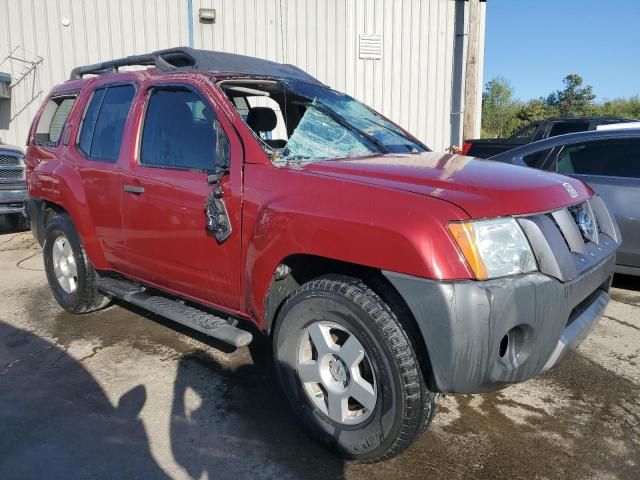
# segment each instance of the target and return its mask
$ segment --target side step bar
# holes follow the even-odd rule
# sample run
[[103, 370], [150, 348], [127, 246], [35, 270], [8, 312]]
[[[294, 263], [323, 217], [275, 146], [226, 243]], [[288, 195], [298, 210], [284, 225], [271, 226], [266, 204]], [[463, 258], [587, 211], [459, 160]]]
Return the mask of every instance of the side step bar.
[[105, 277], [99, 277], [96, 282], [98, 289], [108, 294], [145, 309], [217, 339], [237, 347], [247, 346], [252, 340], [252, 334], [233, 326], [225, 319], [192, 307], [185, 305], [180, 302], [164, 297], [146, 294], [144, 287], [126, 280], [121, 280]]

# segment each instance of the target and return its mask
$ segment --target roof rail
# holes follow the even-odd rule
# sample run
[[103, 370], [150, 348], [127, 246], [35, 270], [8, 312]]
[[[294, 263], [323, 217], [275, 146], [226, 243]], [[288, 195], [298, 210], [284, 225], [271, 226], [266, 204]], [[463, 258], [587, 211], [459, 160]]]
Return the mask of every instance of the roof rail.
[[193, 50], [185, 47], [168, 49], [156, 51], [148, 54], [130, 56], [89, 65], [77, 67], [71, 71], [70, 80], [75, 80], [80, 79], [85, 75], [93, 74], [98, 75], [111, 72], [117, 72], [120, 67], [127, 66], [155, 66], [158, 70], [165, 71], [169, 71], [184, 68], [194, 68], [197, 62], [192, 54]]
[[73, 69], [70, 76], [71, 80], [81, 79], [84, 75], [93, 74], [97, 75], [114, 72], [124, 66], [153, 66], [161, 72], [192, 70], [235, 74], [299, 80], [319, 85], [323, 85], [317, 79], [295, 66], [237, 54], [197, 49], [186, 47], [178, 47], [169, 49], [161, 50], [146, 54], [132, 56], [79, 67]]

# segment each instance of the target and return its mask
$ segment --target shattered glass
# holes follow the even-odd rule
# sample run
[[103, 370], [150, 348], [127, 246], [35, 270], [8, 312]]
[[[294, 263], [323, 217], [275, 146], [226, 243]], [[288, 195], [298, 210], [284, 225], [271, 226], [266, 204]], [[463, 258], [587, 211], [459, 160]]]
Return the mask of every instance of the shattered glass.
[[304, 160], [365, 156], [376, 152], [368, 147], [356, 134], [338, 123], [310, 104], [288, 142], [280, 158], [284, 161], [306, 159]]
[[363, 133], [385, 148], [389, 152], [399, 153], [422, 152], [427, 150], [424, 146], [405, 132], [395, 124], [359, 101], [345, 94], [323, 87], [300, 82], [290, 82], [288, 86], [297, 94], [312, 99], [314, 103], [335, 113], [351, 126]]
[[[264, 148], [272, 157], [273, 161], [285, 163], [367, 156], [391, 153], [413, 153], [429, 151], [427, 147], [397, 125], [354, 98], [321, 85], [290, 79], [285, 80], [271, 81], [267, 84], [256, 83], [252, 88], [262, 91], [277, 102], [277, 107], [271, 107], [275, 111], [282, 111], [286, 131], [289, 137], [283, 149], [267, 143]], [[237, 102], [237, 87], [233, 97], [236, 107], [240, 108]], [[287, 111], [292, 113], [289, 117]]]

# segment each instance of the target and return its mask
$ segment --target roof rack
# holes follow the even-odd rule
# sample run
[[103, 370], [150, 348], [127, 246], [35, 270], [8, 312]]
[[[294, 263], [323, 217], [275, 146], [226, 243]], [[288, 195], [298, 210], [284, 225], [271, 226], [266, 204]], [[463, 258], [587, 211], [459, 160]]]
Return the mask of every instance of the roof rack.
[[291, 79], [322, 85], [317, 79], [293, 65], [283, 64], [253, 57], [229, 53], [195, 49], [187, 47], [178, 47], [169, 49], [161, 50], [146, 54], [130, 56], [122, 58], [74, 68], [71, 73], [70, 80], [76, 80], [90, 74], [99, 75], [107, 73], [117, 72], [120, 67], [129, 66], [153, 66], [162, 72], [190, 70], [197, 71], [222, 72], [232, 74]]
[[147, 54], [130, 56], [122, 58], [79, 67], [73, 69], [70, 76], [71, 80], [81, 79], [85, 75], [94, 74], [98, 75], [113, 72], [117, 72], [120, 67], [127, 66], [155, 66], [158, 70], [165, 71], [169, 71], [184, 68], [195, 67], [197, 63], [195, 58], [190, 54], [189, 50], [194, 50], [185, 47], [162, 50]]

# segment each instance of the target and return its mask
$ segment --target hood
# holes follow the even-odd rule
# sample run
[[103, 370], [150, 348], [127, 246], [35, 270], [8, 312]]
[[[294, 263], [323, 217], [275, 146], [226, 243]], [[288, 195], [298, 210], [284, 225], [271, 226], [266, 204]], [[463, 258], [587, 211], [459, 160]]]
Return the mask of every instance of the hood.
[[0, 141], [0, 152], [3, 151], [9, 151], [13, 153], [15, 152], [24, 155], [24, 150], [20, 147], [8, 144], [5, 144]]
[[299, 168], [306, 172], [416, 193], [442, 199], [457, 205], [468, 213], [473, 218], [483, 218], [534, 213], [548, 211], [584, 201], [592, 196], [590, 189], [579, 180], [548, 172], [497, 162], [450, 154], [429, 152], [418, 154], [393, 154], [378, 156], [312, 162]]

